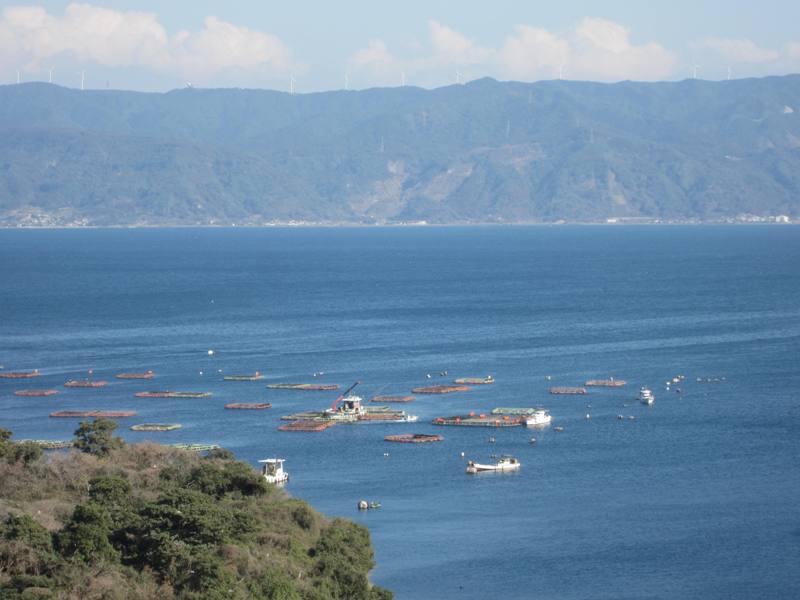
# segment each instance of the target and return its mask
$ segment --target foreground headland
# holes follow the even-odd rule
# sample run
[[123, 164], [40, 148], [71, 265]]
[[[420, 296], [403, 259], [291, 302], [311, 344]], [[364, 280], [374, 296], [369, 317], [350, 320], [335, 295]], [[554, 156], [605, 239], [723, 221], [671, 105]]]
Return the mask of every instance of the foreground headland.
[[293, 599], [389, 599], [393, 594], [370, 584], [367, 577], [374, 564], [368, 530], [344, 519], [328, 519], [305, 503], [268, 484], [248, 464], [235, 460], [229, 451], [217, 450], [202, 454], [150, 443], [127, 445], [113, 436], [114, 422], [100, 420], [82, 424], [70, 452], [45, 453], [32, 442], [15, 443], [8, 430], [0, 429], [0, 598], [167, 598], [190, 599], [272, 598]]

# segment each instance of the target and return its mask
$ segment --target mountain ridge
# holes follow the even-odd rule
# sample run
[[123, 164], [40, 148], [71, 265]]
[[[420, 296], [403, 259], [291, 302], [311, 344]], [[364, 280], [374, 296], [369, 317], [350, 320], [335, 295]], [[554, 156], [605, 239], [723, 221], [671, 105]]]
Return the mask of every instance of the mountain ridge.
[[606, 84], [555, 80], [535, 83], [499, 82], [488, 78], [431, 90], [409, 87], [292, 95], [269, 90], [185, 89], [161, 93], [73, 90], [39, 82], [0, 87], [0, 226], [260, 225], [291, 222], [327, 224], [604, 222], [608, 220], [721, 221], [743, 215], [800, 217], [800, 75], [759, 79]]

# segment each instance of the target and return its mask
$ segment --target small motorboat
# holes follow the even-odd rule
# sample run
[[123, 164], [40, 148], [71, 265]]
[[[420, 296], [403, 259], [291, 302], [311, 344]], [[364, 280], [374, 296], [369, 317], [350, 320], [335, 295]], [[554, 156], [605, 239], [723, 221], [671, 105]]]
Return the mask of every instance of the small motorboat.
[[540, 408], [535, 408], [524, 418], [526, 427], [540, 427], [548, 425], [552, 422], [552, 417], [547, 410]]
[[516, 458], [509, 456], [503, 456], [494, 463], [486, 464], [477, 463], [469, 460], [466, 472], [472, 474], [488, 471], [511, 471], [520, 469], [521, 463]]
[[288, 481], [289, 475], [283, 468], [284, 459], [275, 458], [259, 460], [258, 462], [262, 464], [262, 475], [268, 484], [269, 483], [279, 485], [283, 484]]
[[649, 388], [642, 387], [640, 391], [638, 396], [638, 400], [642, 403], [648, 405], [652, 405], [655, 401], [655, 397], [652, 392]]

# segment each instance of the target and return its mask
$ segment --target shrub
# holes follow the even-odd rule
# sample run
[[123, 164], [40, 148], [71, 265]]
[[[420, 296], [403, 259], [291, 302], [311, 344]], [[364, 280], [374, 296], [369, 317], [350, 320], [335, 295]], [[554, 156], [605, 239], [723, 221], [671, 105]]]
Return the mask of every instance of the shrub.
[[235, 456], [233, 452], [227, 449], [223, 448], [215, 448], [210, 450], [209, 450], [204, 458], [211, 460], [215, 460], [230, 461], [235, 460]]
[[184, 483], [187, 487], [198, 490], [205, 494], [220, 498], [227, 494], [237, 492], [244, 496], [262, 495], [266, 493], [267, 489], [265, 481], [247, 464], [239, 461], [217, 464], [212, 462], [204, 463], [191, 470]]
[[21, 462], [27, 465], [38, 460], [42, 455], [42, 449], [36, 444], [32, 442], [26, 442], [16, 443], [11, 440], [13, 434], [9, 429], [0, 428], [0, 458], [4, 459], [9, 463]]
[[313, 511], [304, 503], [297, 505], [292, 511], [292, 518], [300, 527], [306, 530], [310, 530], [313, 526], [315, 522], [315, 517]]
[[75, 437], [73, 444], [74, 447], [84, 452], [97, 456], [107, 456], [113, 449], [121, 447], [125, 444], [122, 439], [118, 437], [113, 437], [113, 433], [118, 426], [116, 422], [104, 418], [100, 418], [93, 421], [87, 421], [81, 422], [78, 428], [74, 433]]
[[315, 555], [317, 559], [317, 571], [323, 579], [321, 589], [332, 598], [349, 599], [369, 599], [371, 593], [366, 574], [374, 565], [368, 530], [356, 524], [340, 519], [336, 519], [322, 533], [315, 549]]
[[95, 477], [89, 481], [89, 496], [92, 501], [103, 506], [127, 506], [130, 502], [130, 498], [131, 486], [127, 480], [117, 475], [104, 475], [106, 476]]
[[107, 558], [113, 560], [118, 560], [118, 554], [109, 541], [109, 536], [111, 532], [111, 519], [107, 511], [100, 505], [93, 503], [76, 506], [70, 519], [65, 526], [56, 536], [57, 547], [62, 555], [74, 557], [87, 562], [97, 559]]
[[301, 596], [296, 589], [292, 581], [283, 573], [274, 569], [270, 569], [265, 572], [248, 586], [252, 596], [258, 598], [262, 598], [266, 600], [301, 600]]

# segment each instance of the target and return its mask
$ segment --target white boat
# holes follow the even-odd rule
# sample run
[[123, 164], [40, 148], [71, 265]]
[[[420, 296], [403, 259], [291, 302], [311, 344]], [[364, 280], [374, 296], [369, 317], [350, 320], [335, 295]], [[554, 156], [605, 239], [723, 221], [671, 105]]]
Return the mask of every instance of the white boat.
[[283, 468], [284, 459], [274, 458], [266, 459], [257, 461], [262, 464], [262, 475], [268, 484], [269, 483], [279, 485], [288, 481], [289, 475]]
[[533, 427], [549, 425], [552, 421], [552, 417], [548, 411], [544, 409], [537, 409], [524, 417], [525, 425], [528, 427]]
[[655, 401], [655, 397], [652, 392], [649, 388], [642, 387], [639, 393], [638, 398], [641, 403], [648, 405], [652, 405]]
[[333, 406], [325, 411], [325, 417], [332, 420], [338, 421], [351, 422], [358, 421], [366, 412], [362, 404], [362, 398], [355, 395], [350, 395], [337, 399]]
[[516, 458], [509, 456], [502, 456], [496, 463], [490, 464], [485, 464], [477, 463], [469, 460], [466, 472], [472, 474], [487, 471], [511, 471], [520, 469], [521, 463]]

